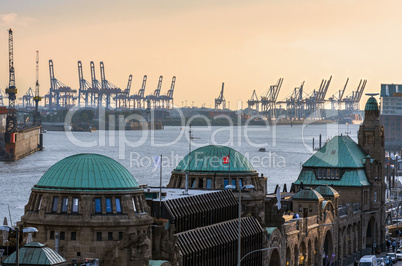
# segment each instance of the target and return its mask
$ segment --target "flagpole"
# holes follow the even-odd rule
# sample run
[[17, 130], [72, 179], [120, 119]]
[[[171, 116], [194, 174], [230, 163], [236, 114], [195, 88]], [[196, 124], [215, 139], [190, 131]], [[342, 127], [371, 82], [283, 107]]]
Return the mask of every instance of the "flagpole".
[[231, 181], [230, 170], [230, 159], [231, 161], [230, 154], [230, 149], [229, 151], [228, 157], [229, 169], [229, 182], [232, 182], [229, 184], [233, 184], [232, 179]]
[[161, 218], [161, 207], [162, 203], [161, 205], [162, 191], [162, 155], [160, 155], [160, 196], [159, 211], [159, 218]]

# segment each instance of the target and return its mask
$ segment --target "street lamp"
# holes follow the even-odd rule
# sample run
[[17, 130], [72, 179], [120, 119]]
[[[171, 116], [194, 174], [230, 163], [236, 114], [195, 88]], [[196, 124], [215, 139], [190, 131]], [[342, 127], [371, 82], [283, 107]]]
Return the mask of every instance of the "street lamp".
[[224, 189], [238, 189], [239, 191], [239, 201], [238, 220], [238, 266], [240, 266], [241, 260], [242, 260], [241, 255], [241, 191], [244, 189], [254, 189], [254, 186], [252, 185], [245, 185], [243, 186], [239, 185], [239, 187], [237, 187], [233, 185], [228, 185], [224, 187], [226, 188]]
[[[13, 228], [13, 227], [6, 225], [2, 225], [4, 226], [0, 226], [0, 231], [16, 231], [16, 265], [19, 266], [19, 241], [18, 232], [20, 231], [18, 227], [17, 228]], [[22, 228], [22, 233], [35, 233], [39, 231], [34, 227], [27, 227], [23, 229]]]

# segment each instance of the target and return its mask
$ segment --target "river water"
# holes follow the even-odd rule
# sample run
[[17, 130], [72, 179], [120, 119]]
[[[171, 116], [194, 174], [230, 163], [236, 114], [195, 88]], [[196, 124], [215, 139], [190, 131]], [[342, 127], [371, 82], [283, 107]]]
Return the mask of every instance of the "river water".
[[[167, 127], [158, 131], [98, 131], [90, 133], [86, 132], [48, 132], [44, 134], [44, 150], [33, 154], [15, 162], [0, 162], [0, 221], [5, 217], [9, 218], [9, 206], [13, 224], [24, 214], [24, 207], [29, 198], [31, 188], [35, 185], [48, 168], [58, 161], [68, 156], [79, 153], [97, 153], [108, 156], [118, 161], [130, 171], [139, 184], [147, 184], [151, 186], [159, 186], [159, 169], [155, 169], [152, 158], [156, 155], [163, 155], [163, 186], [167, 185], [171, 172], [179, 162], [189, 151], [189, 128], [175, 127]], [[251, 126], [231, 127], [192, 127], [192, 138], [191, 149], [211, 144], [230, 146], [244, 155], [249, 159], [256, 171], [268, 177], [268, 193], [273, 192], [277, 183], [282, 187], [286, 183], [288, 189], [297, 178], [303, 163], [313, 154], [312, 147], [312, 139], [315, 138], [315, 146], [318, 147], [318, 136], [322, 133], [322, 142], [333, 136], [348, 133], [353, 140], [357, 141], [358, 125], [323, 124], [319, 125], [309, 124], [308, 126], [298, 125], [281, 125], [274, 127]], [[259, 147], [264, 147], [267, 152], [258, 152]]]

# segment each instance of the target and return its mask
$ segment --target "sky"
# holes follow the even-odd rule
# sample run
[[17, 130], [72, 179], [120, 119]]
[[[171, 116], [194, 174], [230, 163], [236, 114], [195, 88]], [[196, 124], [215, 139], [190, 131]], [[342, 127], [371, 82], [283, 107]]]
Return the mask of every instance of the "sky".
[[174, 96], [176, 105], [180, 106], [184, 103], [209, 107], [214, 105], [214, 98], [218, 97], [222, 82], [226, 82], [224, 96], [231, 109], [237, 109], [237, 102], [244, 101], [243, 109], [255, 89], [259, 97], [280, 78], [284, 78], [278, 101], [285, 98], [305, 80], [304, 90], [308, 93], [319, 87], [322, 79], [333, 77], [326, 98], [342, 89], [349, 76], [349, 81], [345, 96], [356, 89], [361, 79], [367, 79], [366, 92], [379, 92], [381, 83], [402, 83], [400, 65], [402, 61], [402, 35], [400, 31], [402, 24], [402, 2], [398, 0], [377, 1], [371, 0], [207, 0], [199, 1], [169, 0], [142, 1], [136, 0], [56, 0], [26, 0], [12, 1], [0, 0], [0, 88], [3, 92], [8, 83], [8, 29], [12, 27], [14, 34], [14, 63], [18, 98], [35, 85], [35, 59], [37, 49], [40, 54], [40, 92], [43, 96], [50, 88], [48, 60], [53, 59], [55, 78], [74, 89], [79, 87], [77, 65], [78, 60], [82, 61], [85, 80], [90, 80], [90, 60], [95, 62], [97, 77], [100, 81], [99, 62], [104, 61], [107, 80], [123, 89], [127, 86], [128, 75], [133, 74], [131, 94], [136, 93], [141, 85], [143, 74], [148, 76], [146, 94], [151, 94], [156, 89], [159, 75], [164, 77], [161, 94], [165, 94], [169, 88], [173, 76], [177, 77]]

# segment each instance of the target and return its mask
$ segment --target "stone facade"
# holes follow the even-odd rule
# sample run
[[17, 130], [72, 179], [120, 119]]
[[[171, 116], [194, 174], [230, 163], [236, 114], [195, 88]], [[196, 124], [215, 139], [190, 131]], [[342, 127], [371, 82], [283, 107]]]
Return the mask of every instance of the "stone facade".
[[[32, 189], [31, 196], [25, 208], [25, 215], [21, 218], [25, 228], [31, 226], [38, 229], [34, 240], [45, 244], [58, 252], [70, 262], [74, 260], [81, 261], [85, 258], [99, 258], [101, 263], [105, 265], [148, 265], [148, 260], [152, 258], [151, 243], [152, 236], [150, 226], [154, 220], [147, 213], [148, 207], [144, 199], [142, 190], [127, 192], [90, 192], [62, 191], [58, 192], [45, 190]], [[96, 200], [100, 200], [101, 210], [97, 213]], [[64, 204], [67, 199], [67, 205]], [[109, 208], [109, 200], [111, 204]]]

